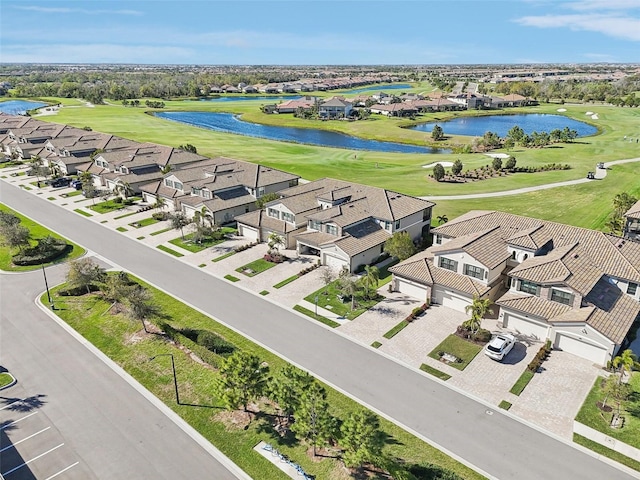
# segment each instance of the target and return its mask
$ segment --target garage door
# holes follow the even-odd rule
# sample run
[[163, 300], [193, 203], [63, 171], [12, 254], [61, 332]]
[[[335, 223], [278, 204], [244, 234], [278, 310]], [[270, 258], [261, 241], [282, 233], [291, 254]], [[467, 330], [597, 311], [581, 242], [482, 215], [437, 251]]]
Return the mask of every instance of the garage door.
[[557, 333], [554, 348], [564, 351], [589, 360], [599, 365], [605, 365], [608, 357], [606, 349], [584, 341], [579, 338], [572, 337], [565, 334]]
[[433, 290], [433, 296], [432, 301], [437, 304], [459, 311], [464, 312], [466, 307], [471, 304], [471, 300], [464, 297], [450, 290], [444, 289], [446, 288], [436, 286]]
[[510, 314], [508, 312], [504, 312], [503, 321], [503, 326], [508, 329], [519, 333], [525, 335], [534, 337], [539, 340], [544, 342], [548, 337], [548, 326], [535, 323]]
[[403, 279], [399, 278], [397, 280], [397, 288], [399, 292], [424, 302], [427, 296], [425, 287], [415, 284]]
[[344, 261], [344, 260], [334, 256], [325, 254], [323, 256], [323, 264], [331, 268], [337, 272], [339, 272], [345, 264], [349, 268], [348, 262]]
[[238, 232], [239, 236], [243, 236], [249, 240], [254, 241], [258, 240], [258, 230], [255, 228], [240, 224], [238, 224]]

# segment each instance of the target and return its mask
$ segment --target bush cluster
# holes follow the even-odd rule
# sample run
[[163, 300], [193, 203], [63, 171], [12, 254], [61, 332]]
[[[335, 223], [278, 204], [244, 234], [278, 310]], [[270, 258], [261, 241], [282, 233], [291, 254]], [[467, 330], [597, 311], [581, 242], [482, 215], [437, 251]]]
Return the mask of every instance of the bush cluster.
[[28, 248], [17, 254], [12, 257], [12, 262], [16, 265], [23, 266], [44, 264], [52, 261], [71, 251], [73, 247], [62, 240], [49, 236], [39, 240], [36, 246]]
[[155, 212], [152, 214], [152, 218], [159, 221], [163, 221], [168, 219], [170, 215], [168, 212]]
[[234, 249], [235, 252], [237, 253], [241, 252], [258, 245], [261, 242], [257, 241], [255, 241], [248, 244], [242, 245], [235, 248]]
[[314, 264], [301, 270], [298, 274], [299, 278], [300, 277], [320, 267], [321, 265], [317, 263], [315, 264]]
[[528, 364], [527, 369], [534, 373], [538, 371], [543, 362], [547, 359], [550, 354], [551, 350], [551, 341], [547, 340], [530, 363]]
[[278, 264], [283, 262], [288, 259], [287, 258], [287, 257], [279, 253], [273, 252], [267, 252], [263, 257], [263, 259], [269, 262]]
[[235, 350], [235, 346], [220, 336], [208, 330], [201, 330], [197, 332], [196, 343], [206, 348], [212, 352], [223, 356], [232, 354]]
[[490, 331], [486, 329], [480, 328], [477, 332], [473, 333], [467, 328], [461, 325], [459, 325], [456, 330], [456, 334], [461, 337], [470, 340], [474, 342], [483, 344], [489, 342], [491, 339], [492, 335]]
[[536, 167], [515, 167], [512, 171], [519, 173], [531, 173], [547, 171], [566, 170], [571, 169], [571, 166], [567, 164], [560, 164], [552, 163]]
[[418, 307], [414, 308], [410, 314], [404, 320], [410, 323], [411, 322], [421, 315], [428, 309], [430, 305], [428, 303], [424, 303], [424, 304]]

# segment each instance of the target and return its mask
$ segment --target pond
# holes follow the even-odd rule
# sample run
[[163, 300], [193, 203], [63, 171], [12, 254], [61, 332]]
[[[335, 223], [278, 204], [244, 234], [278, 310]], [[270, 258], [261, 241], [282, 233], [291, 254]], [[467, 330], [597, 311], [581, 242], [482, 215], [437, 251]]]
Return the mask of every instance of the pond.
[[268, 139], [337, 148], [357, 150], [369, 150], [381, 152], [412, 153], [451, 153], [450, 150], [364, 139], [351, 136], [345, 134], [316, 129], [274, 126], [246, 122], [240, 119], [238, 115], [227, 113], [203, 112], [158, 112], [154, 114], [162, 118], [218, 131]]
[[410, 128], [417, 131], [430, 132], [437, 123], [443, 130], [445, 135], [483, 136], [485, 132], [490, 131], [501, 137], [505, 137], [510, 129], [516, 125], [520, 126], [526, 134], [530, 134], [534, 131], [541, 132], [550, 132], [555, 129], [563, 129], [567, 127], [578, 132], [579, 137], [593, 135], [597, 132], [597, 128], [589, 124], [560, 115], [548, 114], [519, 114], [515, 115], [496, 115], [477, 117], [463, 117], [444, 122], [431, 122], [418, 125]]
[[272, 96], [265, 95], [259, 96], [255, 95], [253, 96], [224, 96], [208, 98], [203, 98], [199, 101], [214, 102], [224, 102], [247, 101], [271, 101], [290, 100], [299, 99], [303, 97], [299, 95], [270, 95]]
[[10, 100], [12, 101], [0, 102], [0, 112], [1, 112], [13, 115], [20, 115], [25, 114], [27, 110], [43, 107], [47, 105], [46, 103], [29, 101], [19, 100]]
[[394, 84], [390, 85], [377, 85], [350, 90], [344, 93], [354, 94], [372, 91], [380, 91], [384, 92], [388, 90], [411, 89], [411, 85], [407, 84]]

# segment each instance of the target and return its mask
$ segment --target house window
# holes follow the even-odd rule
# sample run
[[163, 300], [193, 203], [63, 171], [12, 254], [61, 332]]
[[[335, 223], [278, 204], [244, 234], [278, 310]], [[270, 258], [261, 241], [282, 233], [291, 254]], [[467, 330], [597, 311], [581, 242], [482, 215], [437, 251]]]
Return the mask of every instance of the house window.
[[436, 234], [435, 237], [435, 243], [438, 244], [442, 244], [442, 235], [440, 234]]
[[534, 295], [538, 295], [538, 286], [536, 283], [527, 281], [525, 280], [521, 280], [519, 286], [518, 290], [527, 293]]
[[294, 215], [289, 213], [283, 212], [282, 213], [282, 220], [283, 220], [290, 223], [294, 223]]
[[630, 282], [627, 287], [627, 291], [626, 293], [630, 295], [635, 296], [637, 291], [638, 285], [638, 284]]
[[457, 271], [457, 261], [452, 260], [445, 257], [440, 257], [439, 264], [440, 267], [443, 268], [453, 271]]
[[326, 224], [326, 233], [336, 236], [338, 235], [338, 231], [337, 226], [328, 224], [327, 226]]
[[428, 220], [429, 220], [430, 216], [429, 214], [430, 212], [430, 208], [429, 210], [428, 208], [423, 210], [423, 214], [422, 221], [424, 222]]
[[166, 186], [173, 188], [173, 181], [168, 179], [164, 179], [166, 180], [164, 182]]
[[473, 277], [481, 280], [484, 279], [484, 269], [483, 269], [479, 267], [467, 264], [465, 264], [464, 267], [464, 271], [465, 275]]
[[559, 290], [551, 288], [551, 300], [560, 303], [567, 305], [573, 305], [573, 295], [572, 293]]
[[511, 259], [515, 260], [516, 258], [516, 251], [514, 250], [511, 255]]
[[279, 219], [280, 218], [279, 211], [273, 208], [268, 208], [267, 211], [268, 216], [271, 217]]
[[264, 195], [265, 191], [264, 187], [259, 187], [257, 191], [257, 196], [260, 197]]
[[174, 182], [174, 188], [178, 190], [182, 190], [183, 188], [183, 184], [180, 182], [176, 182], [178, 181]]
[[207, 199], [211, 198], [211, 192], [208, 190], [202, 190], [202, 197]]
[[400, 220], [397, 220], [395, 223], [395, 230], [398, 230], [400, 227]]
[[308, 228], [311, 229], [319, 231], [321, 230], [321, 226], [320, 222], [312, 220], [310, 220], [308, 224]]
[[387, 221], [385, 221], [384, 224], [384, 229], [386, 230], [390, 230], [391, 228], [391, 222]]

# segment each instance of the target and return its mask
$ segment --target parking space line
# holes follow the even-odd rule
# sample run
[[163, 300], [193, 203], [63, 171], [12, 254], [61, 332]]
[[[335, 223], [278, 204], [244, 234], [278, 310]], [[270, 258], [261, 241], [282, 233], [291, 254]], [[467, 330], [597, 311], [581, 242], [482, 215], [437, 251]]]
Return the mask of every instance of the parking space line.
[[36, 411], [29, 414], [1, 427], [0, 430], [3, 430], [25, 419], [29, 417], [38, 413], [38, 411]]
[[21, 402], [25, 399], [18, 399], [0, 408], [0, 410], [3, 410], [10, 407], [14, 404], [20, 402]]
[[17, 445], [41, 433], [51, 428], [49, 426], [25, 438], [18, 441], [14, 442], [10, 445], [1, 449], [0, 448], [0, 453], [10, 448], [14, 448]]
[[75, 466], [79, 464], [79, 462], [77, 462], [67, 467], [51, 476], [44, 480], [50, 480], [65, 472]]
[[25, 462], [21, 464], [6, 472], [3, 472], [1, 475], [5, 476], [10, 474], [28, 464], [38, 459], [59, 448], [63, 446], [64, 444], [65, 443], [61, 443], [61, 444]]

